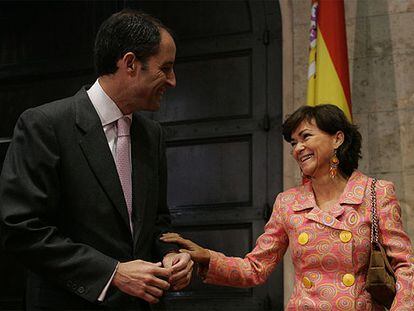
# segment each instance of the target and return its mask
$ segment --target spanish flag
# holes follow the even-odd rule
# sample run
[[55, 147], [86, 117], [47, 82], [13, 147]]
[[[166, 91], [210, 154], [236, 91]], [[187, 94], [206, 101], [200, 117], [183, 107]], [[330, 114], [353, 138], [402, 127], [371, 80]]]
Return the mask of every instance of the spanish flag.
[[308, 77], [307, 104], [313, 106], [321, 104], [333, 104], [342, 109], [352, 123], [352, 113], [350, 89], [347, 46], [345, 21], [344, 6], [344, 0], [312, 0], [310, 38], [310, 47]]

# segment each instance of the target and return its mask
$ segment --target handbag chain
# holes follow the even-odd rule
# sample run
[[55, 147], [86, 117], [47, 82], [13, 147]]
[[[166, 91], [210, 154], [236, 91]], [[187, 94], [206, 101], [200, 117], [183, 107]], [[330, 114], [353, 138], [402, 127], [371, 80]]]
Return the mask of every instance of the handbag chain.
[[377, 179], [373, 177], [371, 185], [371, 210], [372, 220], [371, 241], [372, 245], [373, 243], [377, 244], [378, 242], [379, 231], [378, 226], [378, 220], [376, 208], [376, 185]]

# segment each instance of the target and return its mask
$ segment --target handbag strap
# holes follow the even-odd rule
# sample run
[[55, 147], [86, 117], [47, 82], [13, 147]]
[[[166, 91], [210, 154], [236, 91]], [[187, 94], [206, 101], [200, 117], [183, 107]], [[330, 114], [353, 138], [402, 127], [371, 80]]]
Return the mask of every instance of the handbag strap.
[[371, 219], [372, 223], [371, 228], [371, 244], [378, 244], [379, 230], [378, 219], [376, 207], [377, 203], [376, 198], [376, 185], [377, 179], [373, 177], [371, 185]]

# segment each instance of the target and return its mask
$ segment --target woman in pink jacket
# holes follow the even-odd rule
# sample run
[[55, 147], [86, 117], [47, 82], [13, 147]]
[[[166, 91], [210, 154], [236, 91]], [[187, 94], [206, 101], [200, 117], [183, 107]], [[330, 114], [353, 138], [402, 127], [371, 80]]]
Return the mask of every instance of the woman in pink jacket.
[[[332, 105], [322, 105], [314, 107], [306, 106], [300, 108], [287, 118], [283, 125], [283, 137], [292, 147], [292, 153], [306, 181], [303, 185], [288, 190], [279, 194], [275, 201], [271, 218], [265, 227], [265, 232], [258, 238], [255, 248], [243, 258], [229, 257], [217, 252], [205, 249], [175, 233], [167, 233], [162, 237], [162, 241], [180, 243], [194, 260], [200, 264], [200, 272], [206, 283], [239, 287], [250, 287], [263, 283], [283, 257], [289, 245], [295, 270], [294, 290], [285, 310], [384, 310], [382, 306], [376, 303], [365, 289], [366, 276], [370, 255], [371, 207], [371, 187], [372, 179], [357, 170], [361, 146], [361, 136], [356, 127], [350, 123], [340, 109]], [[377, 213], [379, 217], [380, 241], [385, 248], [397, 280], [397, 291], [391, 310], [414, 310], [414, 259], [410, 239], [402, 228], [401, 213], [393, 183], [380, 179], [376, 184]]]

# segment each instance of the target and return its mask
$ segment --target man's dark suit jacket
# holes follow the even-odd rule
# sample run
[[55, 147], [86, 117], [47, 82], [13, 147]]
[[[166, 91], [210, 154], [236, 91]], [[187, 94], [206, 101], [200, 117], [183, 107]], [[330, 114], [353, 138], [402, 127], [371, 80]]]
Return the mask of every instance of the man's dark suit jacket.
[[99, 118], [84, 88], [74, 96], [25, 111], [17, 122], [12, 140], [4, 164], [0, 182], [1, 239], [6, 250], [14, 254], [29, 270], [26, 299], [28, 310], [46, 309], [90, 309], [111, 308], [143, 310], [149, 308], [145, 301], [128, 296], [111, 286], [103, 303], [97, 303], [97, 298], [111, 276], [118, 261], [123, 262], [138, 259], [149, 261], [159, 260], [169, 251], [176, 247], [159, 242], [158, 235], [169, 228], [169, 214], [166, 202], [166, 166], [165, 149], [160, 124], [134, 113], [131, 128], [131, 143], [133, 195], [133, 237], [130, 231], [126, 205], [114, 161]]

